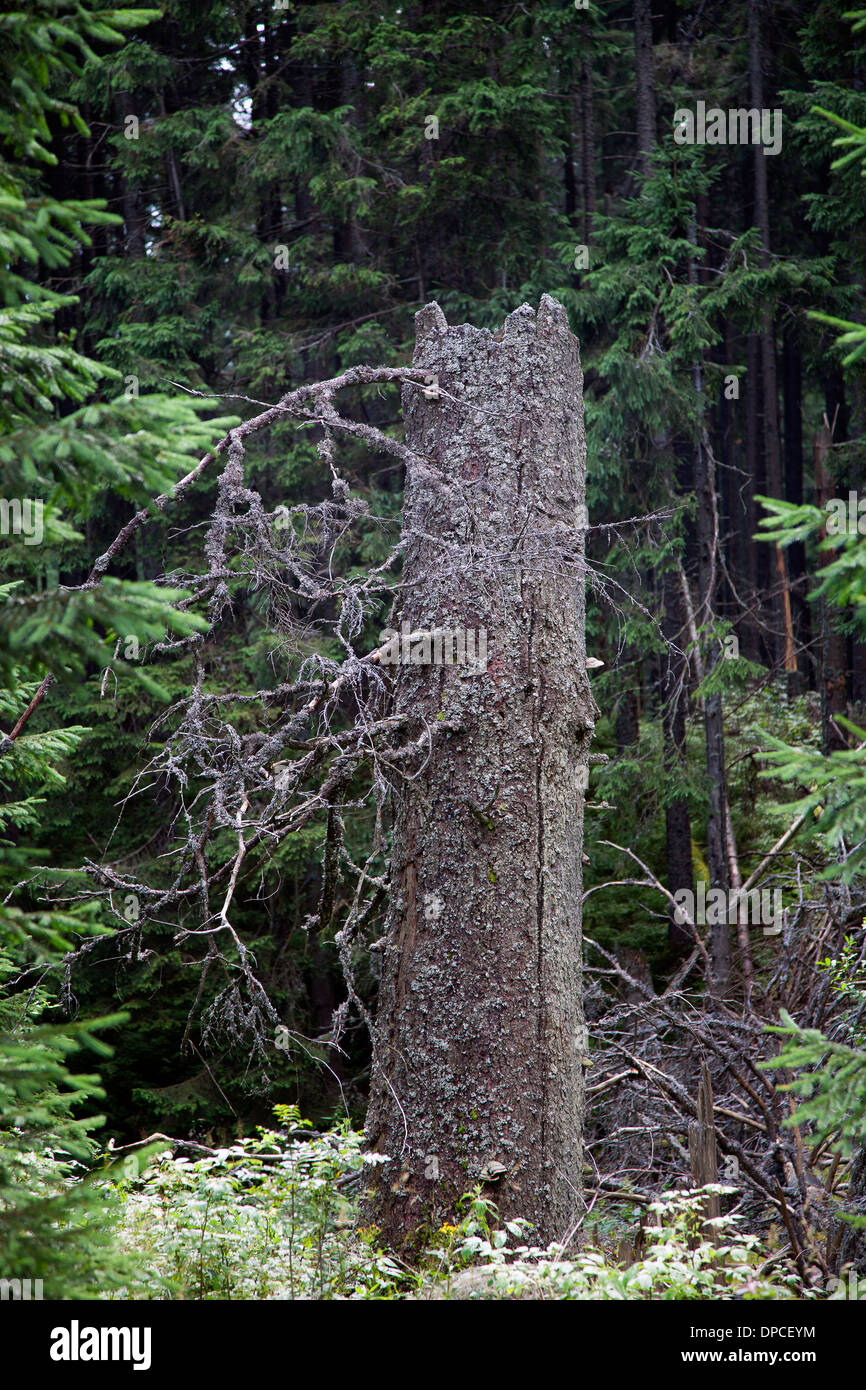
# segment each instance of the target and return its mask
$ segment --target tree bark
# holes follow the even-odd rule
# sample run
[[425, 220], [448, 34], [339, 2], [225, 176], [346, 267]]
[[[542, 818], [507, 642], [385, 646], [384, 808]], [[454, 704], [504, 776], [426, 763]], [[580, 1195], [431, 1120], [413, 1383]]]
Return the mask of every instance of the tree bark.
[[410, 715], [409, 739], [433, 729], [431, 754], [418, 775], [395, 792], [390, 901], [375, 1042], [367, 1142], [390, 1161], [375, 1166], [366, 1208], [388, 1243], [399, 1248], [454, 1214], [460, 1194], [481, 1182], [504, 1216], [528, 1218], [542, 1242], [563, 1236], [581, 1208], [584, 1031], [581, 994], [582, 789], [596, 710], [586, 673], [582, 513], [586, 469], [579, 349], [561, 305], [544, 295], [537, 314], [524, 304], [496, 334], [467, 325], [448, 327], [438, 304], [419, 312], [414, 365], [438, 374], [440, 399], [428, 399], [414, 386], [403, 391], [408, 444], [445, 475], [410, 469], [404, 511], [405, 562], [402, 617], [413, 629], [482, 628], [487, 631], [487, 669], [474, 675], [456, 666], [398, 665], [393, 698], [394, 714]]
[[[705, 696], [703, 705], [708, 799], [707, 820], [707, 861], [711, 887], [727, 893], [730, 886], [726, 835], [727, 799], [722, 695], [717, 690]], [[714, 601], [718, 572], [716, 557], [718, 540], [716, 523], [714, 466], [711, 458], [699, 439], [696, 443], [695, 488], [698, 499], [699, 592], [701, 626], [712, 623], [714, 616]], [[725, 915], [723, 920], [713, 922], [710, 930], [713, 989], [718, 996], [724, 996], [728, 988], [731, 966], [730, 929]], [[713, 637], [707, 644], [703, 670], [709, 675], [722, 658], [718, 641]]]
[[[688, 698], [686, 657], [680, 653], [685, 643], [686, 623], [682, 613], [682, 600], [677, 576], [668, 570], [663, 577], [664, 604], [662, 626], [666, 641], [677, 648], [676, 653], [669, 648], [663, 659], [663, 690], [662, 723], [666, 784], [682, 789], [682, 794], [665, 793], [665, 821], [668, 888], [673, 894], [683, 889], [694, 893], [694, 881], [691, 820], [688, 800], [684, 790], [687, 767], [686, 736], [686, 709]], [[671, 907], [668, 922], [668, 943], [673, 953], [680, 954], [694, 946], [691, 930], [677, 922], [675, 910]]]
[[[719, 576], [719, 534], [715, 464], [712, 454], [705, 445], [703, 411], [698, 417], [694, 447], [694, 485], [697, 502], [698, 581], [699, 586], [698, 630], [701, 645], [706, 644], [703, 671], [710, 674], [722, 658], [718, 640], [712, 632]], [[730, 888], [726, 830], [728, 813], [725, 762], [723, 707], [721, 693], [717, 690], [705, 696], [703, 704], [708, 792], [707, 837], [707, 860], [711, 886], [727, 893]], [[730, 931], [725, 914], [724, 920], [711, 925], [712, 986], [717, 996], [724, 996], [728, 988], [731, 965]], [[703, 366], [697, 359], [691, 370], [696, 402], [703, 402]], [[697, 285], [696, 261], [689, 258], [689, 282]], [[697, 228], [693, 223], [689, 230], [689, 240], [697, 245]]]
[[581, 125], [581, 164], [584, 202], [584, 241], [588, 246], [591, 242], [596, 203], [595, 146], [595, 129], [592, 61], [588, 57], [582, 64], [581, 99], [582, 120]]
[[564, 213], [570, 224], [575, 227], [579, 202], [582, 197], [582, 170], [576, 162], [575, 141], [575, 126], [578, 131], [578, 140], [582, 142], [580, 131], [581, 123], [577, 115], [578, 101], [573, 80], [569, 72], [568, 80], [563, 83], [562, 97], [567, 112], [564, 123], [563, 144]]
[[[796, 322], [786, 330], [783, 339], [784, 443], [786, 500], [801, 505], [804, 499], [803, 480], [803, 454], [802, 399], [803, 394], [802, 355], [798, 326]], [[809, 651], [811, 643], [811, 613], [806, 599], [808, 575], [805, 546], [802, 542], [794, 542], [787, 550], [795, 625], [795, 632], [801, 651]]]
[[[822, 753], [825, 755], [848, 746], [834, 720], [836, 713], [847, 713], [847, 654], [845, 636], [838, 630], [838, 615], [834, 615], [825, 598], [821, 595], [817, 601], [820, 640], [819, 649], [819, 675], [821, 698]], [[817, 504], [822, 510], [837, 489], [828, 462], [833, 441], [832, 427], [824, 414], [822, 426], [813, 436], [813, 466]], [[829, 564], [839, 556], [836, 550], [824, 552], [825, 563]], [[826, 538], [826, 530], [822, 527], [821, 538]]]
[[[124, 247], [125, 255], [131, 258], [142, 259], [146, 253], [146, 233], [148, 221], [145, 199], [139, 184], [131, 181], [125, 175], [117, 177], [120, 184], [122, 213], [124, 222]], [[114, 109], [116, 122], [123, 129], [126, 118], [137, 115], [135, 104], [131, 92], [121, 91], [114, 96]]]
[[[764, 403], [764, 431], [768, 494], [781, 500], [784, 495], [781, 460], [775, 339], [772, 310], [764, 308], [761, 314], [760, 345]], [[773, 606], [775, 633], [775, 660], [783, 665], [795, 691], [798, 674], [786, 556], [778, 544], [774, 549], [776, 595]], [[767, 179], [767, 158], [761, 145], [754, 147], [754, 180], [755, 220], [761, 234], [760, 262], [762, 269], [768, 270], [770, 265], [769, 205]], [[752, 107], [762, 111], [764, 101], [762, 64], [761, 25], [762, 0], [749, 0], [748, 17], [750, 95]]]
[[648, 176], [650, 167], [649, 156], [655, 144], [656, 125], [652, 31], [652, 14], [650, 0], [635, 0], [634, 9], [637, 134], [637, 164], [644, 176]]

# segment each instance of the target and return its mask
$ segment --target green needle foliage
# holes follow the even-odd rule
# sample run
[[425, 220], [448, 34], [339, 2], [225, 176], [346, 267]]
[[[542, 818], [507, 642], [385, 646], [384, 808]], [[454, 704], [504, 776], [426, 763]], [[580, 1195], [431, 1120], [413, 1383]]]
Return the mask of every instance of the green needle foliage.
[[828, 1039], [820, 1030], [799, 1028], [786, 1011], [781, 1010], [782, 1025], [772, 1030], [786, 1038], [779, 1055], [770, 1062], [760, 1064], [767, 1069], [792, 1068], [801, 1072], [793, 1081], [776, 1084], [799, 1098], [799, 1103], [787, 1122], [792, 1125], [811, 1124], [816, 1139], [829, 1139], [848, 1158], [866, 1142], [866, 1050]]
[[[44, 190], [43, 173], [58, 161], [49, 144], [57, 124], [89, 133], [75, 106], [53, 92], [95, 54], [92, 44], [121, 43], [124, 30], [152, 22], [160, 12], [112, 10], [54, 0], [0, 16], [0, 76], [8, 97], [0, 122], [0, 450], [6, 502], [0, 595], [0, 718], [9, 730], [24, 716], [51, 664], [59, 680], [80, 677], [90, 665], [114, 666], [121, 640], [149, 644], [171, 632], [190, 634], [205, 626], [199, 617], [174, 607], [186, 591], [158, 586], [149, 580], [109, 579], [100, 587], [76, 591], [58, 582], [60, 566], [107, 489], [137, 506], [169, 488], [211, 441], [215, 426], [201, 419], [214, 405], [119, 391], [119, 372], [78, 351], [69, 335], [55, 334], [54, 319], [78, 301], [43, 284], [35, 271], [61, 272], [91, 239], [88, 229], [118, 223], [101, 202], [57, 199]], [[119, 1013], [85, 1023], [63, 1021], [57, 1009], [66, 956], [107, 930], [93, 904], [75, 901], [65, 907], [46, 905], [45, 893], [55, 879], [38, 867], [51, 853], [37, 847], [45, 798], [65, 788], [68, 761], [88, 729], [76, 722], [53, 728], [40, 709], [15, 737], [0, 739], [0, 977], [8, 990], [0, 1006], [0, 1278], [42, 1278], [46, 1297], [94, 1296], [118, 1273], [105, 1198], [83, 1178], [97, 1148], [90, 1132], [102, 1122], [93, 1107], [105, 1096], [96, 1075], [74, 1071], [69, 1060], [83, 1048], [106, 1060], [113, 1050], [98, 1036], [127, 1018]], [[165, 698], [161, 684], [133, 665], [132, 672], [157, 697]], [[14, 503], [34, 522], [16, 533]]]

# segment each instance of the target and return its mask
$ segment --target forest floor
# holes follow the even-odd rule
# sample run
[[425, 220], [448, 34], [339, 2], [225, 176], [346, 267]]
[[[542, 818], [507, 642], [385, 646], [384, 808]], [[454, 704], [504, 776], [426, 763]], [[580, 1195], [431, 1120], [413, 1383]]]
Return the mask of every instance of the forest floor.
[[[594, 1211], [591, 1234], [575, 1232], [566, 1246], [534, 1247], [526, 1223], [500, 1220], [495, 1202], [478, 1188], [463, 1198], [461, 1221], [432, 1230], [424, 1249], [411, 1265], [380, 1247], [375, 1229], [360, 1224], [359, 1199], [367, 1163], [360, 1133], [346, 1126], [317, 1134], [288, 1107], [279, 1107], [283, 1126], [196, 1159], [159, 1154], [141, 1176], [106, 1180], [105, 1189], [128, 1265], [127, 1282], [102, 1293], [109, 1298], [182, 1299], [494, 1299], [645, 1300], [845, 1298], [847, 1288], [804, 1287], [792, 1262], [768, 1248], [766, 1237], [743, 1231], [736, 1216], [705, 1221], [706, 1192], [666, 1192], [641, 1221], [639, 1207], [618, 1200]], [[633, 1257], [639, 1219], [643, 1254]], [[720, 1188], [723, 1200], [734, 1191]]]

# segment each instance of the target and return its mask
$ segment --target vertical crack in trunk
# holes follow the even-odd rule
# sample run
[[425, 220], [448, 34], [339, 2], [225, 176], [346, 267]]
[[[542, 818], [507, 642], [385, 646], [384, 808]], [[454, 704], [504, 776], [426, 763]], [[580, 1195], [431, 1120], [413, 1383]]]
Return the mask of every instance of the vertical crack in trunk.
[[[538, 944], [537, 972], [538, 988], [538, 1013], [537, 1028], [539, 1055], [543, 1055], [546, 1026], [544, 1007], [545, 980], [544, 975], [544, 916], [545, 896], [544, 873], [544, 807], [542, 781], [544, 742], [541, 726], [541, 715], [544, 705], [544, 676], [539, 673], [539, 692], [536, 710], [535, 731], [539, 754], [536, 765], [536, 825], [537, 847], [537, 921], [536, 925]], [[541, 1149], [545, 1153], [546, 1110], [548, 1102], [546, 1082], [542, 1075], [541, 1090]], [[533, 649], [532, 660], [535, 665]]]

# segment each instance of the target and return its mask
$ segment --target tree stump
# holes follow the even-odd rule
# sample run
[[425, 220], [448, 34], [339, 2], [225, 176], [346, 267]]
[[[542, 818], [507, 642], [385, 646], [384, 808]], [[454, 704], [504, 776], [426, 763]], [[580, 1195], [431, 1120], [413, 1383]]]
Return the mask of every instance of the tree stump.
[[[714, 1102], [711, 1078], [707, 1064], [703, 1062], [697, 1097], [697, 1119], [690, 1122], [688, 1131], [691, 1174], [694, 1185], [700, 1187], [719, 1182], [714, 1114]], [[708, 1219], [718, 1217], [721, 1213], [719, 1195], [708, 1196], [704, 1204], [704, 1217]], [[717, 1228], [710, 1226], [703, 1228], [704, 1237], [718, 1244], [719, 1234]]]
[[437, 384], [425, 391], [407, 383], [402, 393], [408, 445], [431, 465], [409, 469], [404, 510], [405, 559], [400, 619], [411, 631], [484, 630], [488, 652], [479, 666], [414, 663], [397, 667], [392, 709], [411, 718], [407, 739], [429, 740], [429, 754], [419, 773], [395, 791], [390, 904], [386, 927], [367, 1138], [371, 1148], [389, 1157], [373, 1171], [366, 1212], [392, 1246], [403, 1249], [454, 1215], [460, 1195], [480, 1183], [507, 1217], [528, 1217], [543, 1242], [563, 1236], [582, 1209], [583, 1024], [581, 970], [581, 920], [583, 805], [589, 742], [597, 713], [587, 677], [584, 631], [585, 449], [580, 354], [562, 305], [544, 295], [537, 313], [525, 304], [495, 333], [468, 325], [449, 327], [437, 303], [418, 312], [414, 366], [429, 370]]

